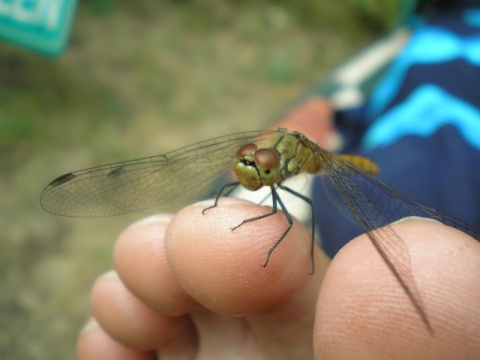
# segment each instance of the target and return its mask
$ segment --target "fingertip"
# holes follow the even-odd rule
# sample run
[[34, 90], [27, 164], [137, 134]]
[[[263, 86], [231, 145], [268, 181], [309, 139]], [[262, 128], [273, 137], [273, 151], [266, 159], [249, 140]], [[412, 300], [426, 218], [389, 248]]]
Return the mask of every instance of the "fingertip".
[[[128, 290], [114, 271], [109, 271], [97, 279], [91, 291], [91, 306], [93, 315], [103, 330], [114, 340], [129, 348], [146, 351], [159, 348], [182, 332], [188, 333], [187, 329], [190, 325], [186, 317], [171, 318], [160, 314], [143, 303]], [[91, 329], [86, 333], [92, 333]]]
[[436, 222], [411, 219], [391, 226], [408, 246], [413, 274], [434, 332], [429, 332], [404, 290], [375, 249], [365, 234], [353, 240], [339, 252], [333, 261], [324, 281], [317, 306], [315, 344], [317, 351], [324, 357], [347, 358], [362, 352], [366, 358], [447, 358], [458, 357], [467, 359], [480, 354], [480, 344], [476, 335], [480, 330], [480, 310], [470, 305], [480, 299], [480, 286], [475, 279], [480, 269], [480, 245], [467, 235]]
[[[219, 205], [202, 215], [205, 204], [198, 204], [184, 209], [176, 215], [168, 230], [166, 239], [167, 257], [178, 280], [187, 293], [204, 306], [211, 310], [224, 315], [241, 315], [259, 311], [294, 296], [308, 282], [313, 280], [309, 274], [311, 267], [309, 233], [297, 222], [282, 242], [272, 254], [266, 267], [261, 266], [265, 261], [269, 250], [280, 237], [286, 227], [286, 221], [281, 212], [265, 218], [246, 223], [231, 231], [243, 221], [269, 212], [270, 208], [256, 205], [239, 199], [221, 199]], [[322, 264], [318, 264], [318, 277], [321, 273]]]
[[107, 359], [126, 360], [144, 360], [151, 359], [152, 354], [142, 351], [131, 349], [124, 346], [114, 340], [106, 333], [103, 330], [95, 320], [92, 318], [87, 321], [79, 335], [76, 352], [78, 360], [103, 360]]
[[114, 249], [114, 262], [115, 268], [124, 285], [139, 299], [153, 309], [165, 315], [176, 316], [186, 313], [195, 303], [180, 287], [165, 256], [165, 249], [164, 242], [166, 230], [172, 219], [173, 215], [154, 215], [141, 220], [128, 228], [119, 236]]

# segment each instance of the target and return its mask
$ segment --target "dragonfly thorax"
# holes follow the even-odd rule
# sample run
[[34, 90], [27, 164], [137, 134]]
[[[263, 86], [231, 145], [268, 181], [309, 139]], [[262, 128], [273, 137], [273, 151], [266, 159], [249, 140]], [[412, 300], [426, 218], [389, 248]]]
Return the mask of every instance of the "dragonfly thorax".
[[257, 149], [256, 144], [246, 144], [239, 148], [235, 155], [234, 160], [233, 169], [238, 180], [246, 189], [254, 191], [259, 189], [264, 186], [270, 186], [280, 181], [280, 170], [278, 156], [274, 150], [265, 148]]

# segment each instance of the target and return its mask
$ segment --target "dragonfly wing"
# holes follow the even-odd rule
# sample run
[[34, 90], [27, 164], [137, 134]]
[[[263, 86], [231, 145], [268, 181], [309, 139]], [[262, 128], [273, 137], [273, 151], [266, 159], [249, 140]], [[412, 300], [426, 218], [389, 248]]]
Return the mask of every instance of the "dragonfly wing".
[[98, 217], [115, 215], [162, 206], [162, 209], [174, 209], [197, 199], [210, 189], [220, 175], [224, 174], [232, 163], [232, 158], [238, 147], [252, 141], [261, 141], [272, 133], [264, 131], [254, 131], [225, 136], [191, 145], [162, 155], [121, 162], [95, 167], [66, 174], [52, 181], [43, 191], [40, 200], [42, 207], [47, 211], [58, 215], [85, 217]]
[[[464, 232], [480, 241], [480, 232], [476, 227], [449, 214], [439, 210], [399, 192], [377, 179], [365, 173], [351, 164], [344, 161], [338, 156], [319, 149], [316, 154], [323, 159], [325, 166], [325, 175], [321, 179], [327, 198], [341, 213], [361, 226], [364, 231], [370, 231], [409, 216], [415, 216], [432, 218], [446, 225], [451, 226]], [[361, 212], [360, 216], [366, 217], [369, 212], [375, 212], [371, 220], [360, 222], [357, 212]], [[357, 203], [350, 199], [352, 194], [359, 196], [360, 192], [364, 198], [362, 202]], [[353, 211], [354, 207], [359, 211]]]
[[336, 187], [329, 176], [325, 173], [320, 176], [322, 186], [326, 197], [331, 205], [333, 205], [336, 210], [345, 218], [354, 223], [358, 225], [358, 222], [351, 211], [341, 195], [338, 191]]
[[334, 189], [350, 211], [353, 217], [367, 234], [379, 253], [405, 290], [427, 326], [431, 331], [431, 327], [412, 272], [409, 250], [405, 243], [389, 224], [406, 216], [419, 216], [433, 218], [445, 224], [463, 231], [475, 238], [480, 240], [480, 234], [475, 227], [463, 221], [398, 192], [380, 181], [366, 174], [351, 164], [343, 160], [340, 156], [328, 153], [319, 147], [314, 153], [323, 161], [325, 171], [327, 176], [322, 181], [332, 183], [325, 186], [330, 189]]

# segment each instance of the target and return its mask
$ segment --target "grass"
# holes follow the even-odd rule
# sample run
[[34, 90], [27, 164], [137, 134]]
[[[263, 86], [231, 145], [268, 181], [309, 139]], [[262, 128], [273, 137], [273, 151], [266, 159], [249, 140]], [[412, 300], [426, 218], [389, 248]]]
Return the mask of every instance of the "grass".
[[80, 2], [70, 47], [64, 55], [56, 59], [48, 58], [5, 44], [0, 44], [0, 226], [4, 233], [0, 244], [1, 290], [0, 347], [3, 359], [73, 359], [77, 332], [89, 314], [88, 291], [96, 276], [112, 267], [110, 257], [115, 238], [130, 222], [146, 214], [92, 220], [60, 218], [44, 213], [38, 205], [38, 197], [43, 187], [54, 177], [66, 172], [102, 163], [162, 153], [190, 143], [233, 132], [263, 128], [304, 90], [320, 78], [329, 69], [385, 30], [392, 22], [396, 1], [345, 0], [342, 4], [313, 1], [185, 1], [156, 2], [151, 1], [123, 2], [99, 0]]

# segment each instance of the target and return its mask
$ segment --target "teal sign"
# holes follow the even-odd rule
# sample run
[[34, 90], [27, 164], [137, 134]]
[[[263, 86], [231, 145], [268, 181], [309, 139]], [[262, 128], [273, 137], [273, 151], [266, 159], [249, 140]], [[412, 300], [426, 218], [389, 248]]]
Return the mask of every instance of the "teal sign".
[[57, 55], [63, 52], [68, 42], [75, 12], [77, 4], [77, 0], [0, 0], [0, 38], [50, 55]]

